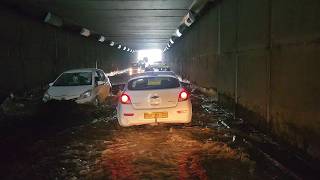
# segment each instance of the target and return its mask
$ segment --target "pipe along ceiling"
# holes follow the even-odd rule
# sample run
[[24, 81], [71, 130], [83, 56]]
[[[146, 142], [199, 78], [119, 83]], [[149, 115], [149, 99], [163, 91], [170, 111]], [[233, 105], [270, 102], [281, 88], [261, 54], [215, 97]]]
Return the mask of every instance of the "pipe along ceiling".
[[106, 0], [93, 1], [87, 0], [80, 0], [76, 1], [70, 0], [41, 1], [37, 0], [3, 0], [3, 3], [10, 6], [27, 15], [59, 28], [77, 33], [88, 38], [94, 38], [99, 42], [118, 49], [133, 53], [141, 49], [162, 49], [165, 51], [169, 49], [199, 17], [199, 15], [206, 5], [214, 0], [134, 0], [124, 0], [120, 1]]

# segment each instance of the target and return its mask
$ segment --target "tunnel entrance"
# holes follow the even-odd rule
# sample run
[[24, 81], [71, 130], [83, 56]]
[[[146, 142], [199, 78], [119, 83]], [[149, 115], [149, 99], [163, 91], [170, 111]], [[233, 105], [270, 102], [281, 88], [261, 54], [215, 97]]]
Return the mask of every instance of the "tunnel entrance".
[[144, 61], [145, 63], [152, 64], [156, 62], [161, 62], [163, 60], [162, 57], [163, 56], [162, 51], [161, 49], [142, 49], [144, 50], [139, 50], [138, 53], [138, 58], [137, 56], [138, 61]]

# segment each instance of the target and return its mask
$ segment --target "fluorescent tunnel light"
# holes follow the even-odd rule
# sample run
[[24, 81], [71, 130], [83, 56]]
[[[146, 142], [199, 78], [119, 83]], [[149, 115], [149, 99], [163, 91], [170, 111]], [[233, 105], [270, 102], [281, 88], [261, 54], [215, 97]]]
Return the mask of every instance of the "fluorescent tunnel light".
[[82, 28], [80, 33], [81, 35], [86, 37], [90, 36], [90, 30], [86, 29], [87, 28]]
[[104, 42], [105, 41], [105, 37], [104, 36], [100, 36], [98, 40], [100, 42]]
[[176, 34], [179, 38], [180, 36], [181, 38], [182, 34], [179, 30], [178, 28], [176, 31]]

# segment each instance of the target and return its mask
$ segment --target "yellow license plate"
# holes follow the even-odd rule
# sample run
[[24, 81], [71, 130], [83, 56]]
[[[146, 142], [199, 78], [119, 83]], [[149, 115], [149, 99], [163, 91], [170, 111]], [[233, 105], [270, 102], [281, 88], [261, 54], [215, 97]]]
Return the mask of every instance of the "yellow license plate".
[[151, 113], [144, 113], [144, 118], [147, 119], [163, 118], [168, 118], [168, 112], [153, 112]]

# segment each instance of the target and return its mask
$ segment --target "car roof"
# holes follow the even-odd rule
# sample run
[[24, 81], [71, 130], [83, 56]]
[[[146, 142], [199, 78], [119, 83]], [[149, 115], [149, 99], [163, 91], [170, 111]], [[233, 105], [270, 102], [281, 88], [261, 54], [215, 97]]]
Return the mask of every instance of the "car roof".
[[144, 74], [147, 75], [172, 75], [176, 76], [176, 74], [172, 71], [145, 71]]
[[142, 78], [155, 77], [170, 77], [180, 80], [176, 77], [178, 76], [167, 74], [151, 74], [153, 75], [149, 74], [143, 74], [132, 78], [128, 80], [128, 82], [133, 80]]
[[91, 72], [96, 71], [101, 69], [91, 68], [82, 68], [80, 69], [73, 69], [65, 71], [63, 72], [65, 73], [69, 73], [84, 72]]

